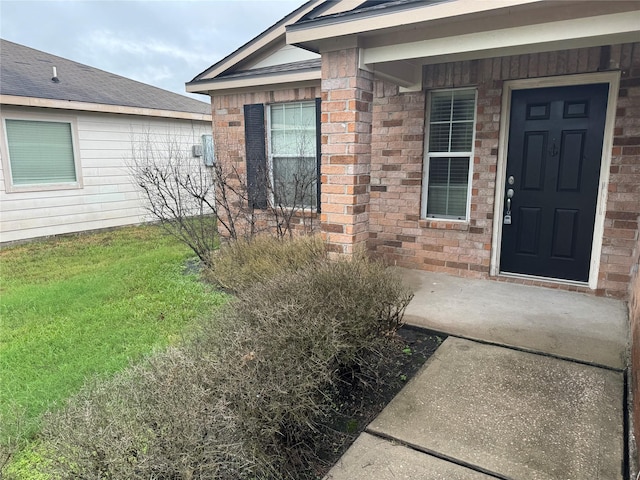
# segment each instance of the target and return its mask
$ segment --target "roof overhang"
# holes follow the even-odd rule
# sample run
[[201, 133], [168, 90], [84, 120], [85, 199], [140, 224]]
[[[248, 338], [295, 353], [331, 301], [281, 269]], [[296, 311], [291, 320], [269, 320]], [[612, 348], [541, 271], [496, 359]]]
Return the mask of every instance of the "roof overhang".
[[510, 8], [541, 2], [546, 0], [452, 0], [434, 4], [415, 3], [377, 10], [373, 9], [360, 11], [341, 16], [323, 17], [290, 25], [286, 28], [287, 36], [287, 43], [296, 45], [316, 51], [320, 51], [321, 41], [348, 35], [360, 35], [384, 30], [410, 27], [441, 20], [452, 21], [466, 16], [490, 12], [494, 14], [501, 9]]
[[193, 120], [207, 122], [212, 122], [212, 114], [205, 114], [135, 107], [71, 101], [8, 95], [0, 95], [0, 105], [22, 106], [81, 111], [106, 113], [154, 117], [176, 119]]
[[396, 10], [367, 11], [300, 23], [287, 28], [287, 42], [319, 52], [334, 50], [344, 42], [360, 47], [360, 67], [373, 72], [377, 76], [412, 91], [422, 88], [422, 65], [438, 63], [615, 44], [638, 41], [640, 37], [640, 15], [639, 2], [609, 0], [602, 2], [576, 0], [571, 2], [542, 0], [454, 0], [435, 4], [421, 3], [408, 4]]
[[321, 79], [321, 73], [320, 68], [316, 68], [303, 71], [284, 72], [264, 75], [252, 75], [244, 77], [231, 77], [227, 78], [223, 77], [214, 79], [207, 79], [188, 83], [186, 87], [187, 92], [196, 93], [204, 93], [220, 91], [227, 91], [259, 87], [260, 91], [269, 88], [285, 88], [291, 84], [300, 84], [302, 87], [304, 83], [319, 84]]

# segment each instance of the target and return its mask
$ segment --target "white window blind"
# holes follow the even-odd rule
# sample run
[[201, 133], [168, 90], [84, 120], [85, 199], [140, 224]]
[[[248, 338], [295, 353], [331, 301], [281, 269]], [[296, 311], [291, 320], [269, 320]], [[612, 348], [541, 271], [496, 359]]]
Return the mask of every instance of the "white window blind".
[[465, 220], [467, 216], [469, 184], [475, 125], [475, 90], [449, 90], [451, 91], [433, 92], [430, 97], [428, 151], [426, 157], [427, 164], [425, 170], [427, 178], [426, 201], [423, 211], [426, 217]]
[[428, 213], [461, 219], [465, 219], [466, 213], [468, 182], [469, 162], [467, 158], [445, 157], [431, 157], [429, 164], [429, 176], [428, 197], [427, 201]]
[[71, 124], [66, 122], [55, 122], [7, 119], [5, 123], [12, 179], [13, 185], [30, 185], [64, 183], [72, 183], [77, 181], [76, 174]]

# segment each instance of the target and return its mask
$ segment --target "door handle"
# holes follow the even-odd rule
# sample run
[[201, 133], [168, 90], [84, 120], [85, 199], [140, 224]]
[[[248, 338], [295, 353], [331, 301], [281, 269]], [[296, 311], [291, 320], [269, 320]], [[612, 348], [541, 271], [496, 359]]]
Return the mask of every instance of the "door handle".
[[509, 188], [506, 193], [507, 198], [506, 201], [506, 211], [504, 216], [503, 223], [506, 225], [510, 225], [512, 220], [511, 215], [511, 209], [512, 199], [514, 195], [514, 190], [510, 188]]

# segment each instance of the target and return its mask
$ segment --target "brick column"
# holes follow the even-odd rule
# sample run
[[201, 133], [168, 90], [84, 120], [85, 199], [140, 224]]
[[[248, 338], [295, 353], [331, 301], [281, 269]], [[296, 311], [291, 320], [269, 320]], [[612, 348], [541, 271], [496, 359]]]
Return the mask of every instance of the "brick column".
[[323, 235], [333, 253], [350, 255], [359, 245], [364, 248], [369, 234], [369, 191], [371, 164], [371, 142], [373, 75], [358, 68], [358, 48], [350, 48], [322, 54], [322, 114], [321, 219]]

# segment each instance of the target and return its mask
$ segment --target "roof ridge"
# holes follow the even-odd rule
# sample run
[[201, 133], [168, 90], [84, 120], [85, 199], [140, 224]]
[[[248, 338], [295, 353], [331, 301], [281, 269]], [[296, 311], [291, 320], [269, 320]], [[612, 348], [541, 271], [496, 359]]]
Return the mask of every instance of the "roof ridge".
[[[0, 39], [0, 56], [3, 60], [0, 64], [0, 74], [2, 78], [0, 85], [0, 93], [8, 95], [112, 105], [154, 109], [191, 113], [210, 114], [210, 104], [196, 99], [67, 58], [4, 39]], [[56, 66], [61, 83], [53, 83], [49, 72], [43, 72], [42, 67]]]

